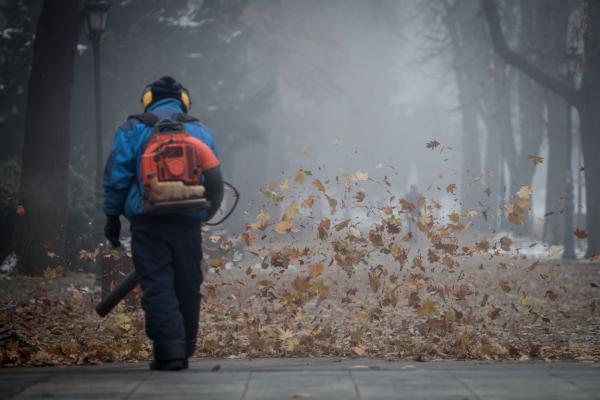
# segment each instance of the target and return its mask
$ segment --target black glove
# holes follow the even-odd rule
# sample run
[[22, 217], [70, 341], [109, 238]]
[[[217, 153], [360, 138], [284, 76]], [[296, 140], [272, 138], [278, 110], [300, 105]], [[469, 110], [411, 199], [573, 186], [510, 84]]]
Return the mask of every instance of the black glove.
[[105, 223], [104, 232], [105, 236], [109, 241], [114, 248], [121, 246], [119, 239], [121, 228], [121, 224], [118, 216], [107, 216], [106, 225]]

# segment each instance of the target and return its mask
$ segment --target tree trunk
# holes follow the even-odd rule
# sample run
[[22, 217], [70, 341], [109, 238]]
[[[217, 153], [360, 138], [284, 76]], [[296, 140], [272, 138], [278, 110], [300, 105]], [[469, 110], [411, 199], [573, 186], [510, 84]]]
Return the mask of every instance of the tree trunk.
[[[461, 200], [463, 211], [478, 208], [477, 204], [480, 197], [479, 192], [473, 182], [474, 178], [481, 174], [481, 166], [479, 142], [478, 119], [478, 107], [477, 100], [473, 97], [477, 90], [462, 76], [457, 78], [459, 89], [459, 101], [461, 105], [462, 125], [462, 147], [463, 151], [462, 160], [462, 173]], [[457, 71], [456, 75], [461, 75], [461, 72]]]
[[482, 193], [478, 186], [474, 185], [473, 181], [475, 177], [481, 174], [481, 159], [479, 141], [478, 115], [480, 109], [479, 96], [480, 92], [476, 78], [481, 57], [482, 42], [472, 35], [470, 31], [465, 32], [464, 20], [468, 20], [477, 9], [471, 4], [464, 3], [452, 5], [445, 3], [445, 13], [443, 20], [449, 34], [454, 52], [454, 69], [462, 120], [462, 176], [460, 190], [461, 208], [465, 211], [478, 208], [478, 202], [481, 198]]
[[583, 33], [585, 41], [584, 47], [585, 59], [581, 88], [582, 100], [579, 109], [581, 136], [584, 159], [584, 167], [586, 191], [586, 220], [588, 235], [588, 248], [586, 257], [600, 255], [600, 158], [598, 154], [600, 147], [600, 2], [596, 0], [587, 0], [586, 5], [586, 12], [589, 23], [588, 32]]
[[[519, 70], [518, 75], [518, 103], [519, 111], [518, 118], [519, 124], [520, 148], [517, 152], [517, 156], [511, 174], [511, 187], [510, 192], [512, 196], [523, 186], [532, 186], [533, 175], [535, 171], [533, 164], [526, 158], [529, 155], [538, 153], [542, 140], [544, 131], [543, 116], [544, 105], [543, 100], [543, 89]], [[540, 12], [539, 1], [520, 2], [519, 6], [521, 17], [521, 25], [519, 37], [519, 45], [523, 50], [538, 49], [543, 39], [540, 33]], [[531, 213], [526, 213], [523, 225], [517, 227], [516, 231], [523, 236], [531, 233], [532, 224]], [[539, 65], [539, 56], [529, 56], [530, 61], [535, 65]]]
[[487, 223], [488, 228], [494, 231], [498, 229], [499, 208], [500, 206], [499, 201], [500, 199], [499, 194], [501, 189], [500, 180], [500, 165], [501, 154], [498, 150], [500, 133], [496, 124], [491, 116], [485, 112], [480, 112], [482, 118], [486, 127], [487, 137], [485, 163], [485, 186], [484, 190], [491, 190], [488, 198], [483, 198], [485, 199], [481, 202], [489, 208]]
[[598, 110], [600, 110], [600, 88], [597, 84], [595, 94], [590, 93], [588, 103], [580, 112], [581, 130], [584, 161], [586, 212], [586, 221], [588, 236], [588, 246], [586, 257], [590, 257], [600, 255], [600, 158], [598, 154], [598, 149], [600, 149], [600, 123]]
[[543, 240], [548, 243], [553, 245], [557, 245], [563, 243], [564, 233], [565, 182], [566, 178], [566, 151], [565, 147], [567, 142], [566, 134], [568, 112], [567, 105], [563, 99], [554, 94], [549, 92], [547, 95], [548, 121], [548, 139], [549, 151], [546, 159], [547, 167], [546, 187], [545, 210], [546, 214], [553, 213], [544, 218]]
[[36, 34], [33, 59], [28, 91], [25, 134], [22, 161], [21, 190], [20, 202], [26, 212], [18, 219], [14, 237], [15, 246], [19, 259], [19, 271], [28, 274], [40, 274], [46, 266], [62, 264], [65, 247], [64, 238], [67, 202], [69, 152], [69, 129], [71, 90], [76, 49], [83, 21], [80, 11], [82, 0], [45, 0]]

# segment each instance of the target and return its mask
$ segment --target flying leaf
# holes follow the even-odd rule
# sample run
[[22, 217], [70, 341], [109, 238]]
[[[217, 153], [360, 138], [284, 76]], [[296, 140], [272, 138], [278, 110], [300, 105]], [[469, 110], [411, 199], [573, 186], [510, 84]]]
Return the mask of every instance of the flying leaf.
[[586, 239], [588, 236], [588, 234], [586, 230], [582, 230], [578, 228], [575, 229], [574, 234], [577, 238], [582, 239]]
[[500, 238], [500, 243], [501, 249], [505, 251], [509, 251], [511, 247], [512, 243], [512, 239], [510, 237], [504, 236]]
[[475, 210], [471, 209], [470, 209], [466, 212], [465, 216], [467, 217], [474, 218], [479, 216], [479, 212]]
[[458, 213], [454, 212], [453, 212], [448, 215], [449, 220], [453, 223], [456, 224], [458, 223], [460, 219], [460, 215]]
[[247, 247], [251, 246], [254, 241], [254, 235], [250, 232], [244, 232], [240, 235], [240, 239], [245, 246]]
[[335, 214], [337, 207], [337, 200], [334, 198], [326, 194], [325, 195], [327, 199], [328, 203], [328, 204], [330, 208], [331, 214]]
[[250, 225], [252, 228], [263, 231], [268, 227], [268, 222], [270, 218], [269, 214], [265, 212], [261, 212], [256, 218], [255, 223]]
[[354, 198], [357, 202], [361, 202], [365, 199], [366, 195], [364, 191], [360, 190], [355, 194]]
[[343, 184], [346, 192], [350, 192], [352, 187], [352, 183], [349, 177], [347, 175], [343, 177]]
[[449, 268], [453, 268], [453, 267], [455, 263], [454, 261], [450, 256], [446, 255], [442, 258], [442, 263], [446, 265]]
[[436, 140], [432, 140], [426, 144], [426, 148], [432, 149], [432, 150], [439, 146], [441, 144]]
[[304, 183], [306, 175], [304, 171], [302, 170], [298, 170], [295, 174], [294, 179], [294, 183], [299, 184], [300, 184]]
[[326, 218], [323, 218], [320, 223], [318, 227], [318, 233], [319, 239], [323, 241], [327, 240], [329, 235], [329, 231], [331, 223], [330, 219]]
[[528, 200], [531, 196], [533, 193], [529, 186], [521, 186], [521, 187], [516, 193], [517, 197], [522, 200]]
[[367, 181], [369, 178], [368, 173], [359, 171], [355, 172], [357, 173], [352, 174], [352, 180], [357, 181]]
[[282, 220], [289, 221], [293, 221], [299, 214], [299, 208], [296, 202], [297, 201], [292, 201], [286, 208], [283, 213]]
[[401, 198], [399, 201], [402, 207], [402, 211], [410, 212], [413, 211], [416, 207], [413, 203], [405, 199]]
[[383, 247], [383, 239], [381, 234], [374, 230], [369, 231], [369, 239], [373, 245], [373, 246], [378, 247]]
[[318, 179], [314, 179], [312, 183], [320, 192], [325, 193], [326, 191], [326, 189], [322, 182]]
[[312, 208], [314, 204], [314, 200], [313, 196], [309, 195], [304, 200], [301, 205], [302, 207], [303, 208], [308, 209], [312, 209]]
[[437, 306], [435, 302], [431, 299], [427, 299], [415, 312], [417, 317], [421, 317], [419, 318], [433, 316], [437, 311]]
[[543, 163], [544, 158], [540, 156], [534, 155], [528, 155], [527, 159], [531, 161], [532, 161], [533, 165], [536, 166], [539, 164]]
[[335, 227], [334, 227], [336, 231], [339, 231], [346, 228], [349, 224], [351, 220], [352, 219], [347, 219], [335, 225]]
[[270, 192], [272, 192], [276, 190], [277, 186], [277, 184], [272, 180], [267, 183], [267, 190]]
[[317, 263], [315, 263], [310, 265], [308, 269], [308, 274], [310, 278], [314, 278], [318, 276], [323, 272], [324, 268], [324, 264], [321, 262]]
[[291, 230], [291, 222], [288, 220], [283, 220], [279, 221], [275, 224], [274, 229], [277, 233], [281, 235], [285, 235], [289, 233]]

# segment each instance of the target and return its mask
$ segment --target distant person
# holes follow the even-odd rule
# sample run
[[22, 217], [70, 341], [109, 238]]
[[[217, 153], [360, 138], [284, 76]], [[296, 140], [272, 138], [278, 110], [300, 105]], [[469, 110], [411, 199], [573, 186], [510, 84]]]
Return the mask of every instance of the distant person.
[[421, 214], [422, 206], [419, 204], [422, 204], [424, 197], [421, 193], [420, 194], [416, 185], [412, 184], [409, 189], [404, 198], [414, 206], [411, 209], [407, 214], [406, 221], [407, 219], [408, 229], [413, 239], [416, 239], [416, 233], [415, 227]]
[[[122, 213], [131, 222], [131, 245], [134, 264], [142, 291], [142, 306], [145, 313], [146, 333], [153, 342], [153, 361], [149, 367], [154, 370], [180, 370], [188, 368], [188, 359], [194, 352], [197, 340], [200, 306], [200, 289], [203, 279], [201, 268], [202, 253], [201, 222], [209, 220], [218, 210], [223, 197], [223, 187], [217, 150], [211, 133], [194, 118], [187, 114], [191, 104], [188, 92], [181, 83], [166, 75], [145, 88], [141, 101], [144, 107], [144, 114], [130, 116], [116, 131], [111, 152], [105, 167], [104, 184], [104, 211], [106, 215], [105, 235], [114, 247], [118, 247], [121, 227], [119, 217]], [[208, 210], [204, 196], [211, 201]]]

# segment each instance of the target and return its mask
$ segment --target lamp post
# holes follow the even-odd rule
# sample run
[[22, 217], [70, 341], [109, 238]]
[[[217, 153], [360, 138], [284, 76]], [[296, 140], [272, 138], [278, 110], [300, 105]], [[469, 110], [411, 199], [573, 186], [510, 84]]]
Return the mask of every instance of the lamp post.
[[101, 95], [100, 72], [100, 39], [105, 29], [108, 9], [110, 5], [106, 0], [88, 0], [85, 4], [85, 14], [87, 33], [92, 43], [94, 68], [95, 115], [96, 157], [95, 186], [95, 196], [98, 208], [100, 204], [103, 162], [102, 120], [101, 111]]
[[[108, 1], [102, 0], [86, 0], [84, 11], [86, 29], [93, 48], [94, 78], [95, 106], [95, 126], [96, 148], [96, 165], [95, 174], [94, 195], [97, 214], [96, 219], [99, 223], [101, 214], [102, 192], [103, 147], [102, 132], [101, 99], [100, 66], [100, 39], [105, 29], [109, 5]], [[96, 287], [101, 285], [102, 276], [101, 257], [96, 260]], [[98, 223], [98, 229], [97, 236], [98, 242], [102, 243], [103, 238], [103, 234]]]

